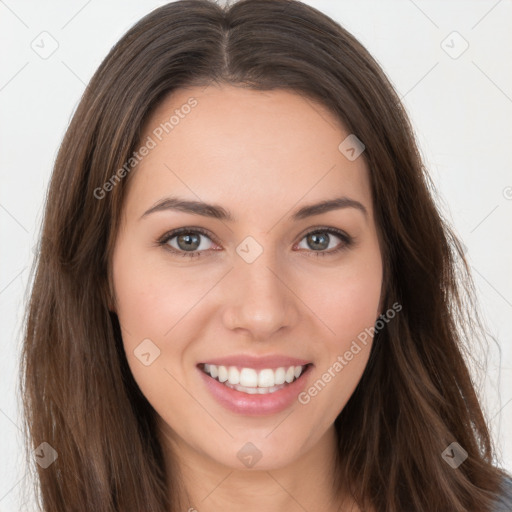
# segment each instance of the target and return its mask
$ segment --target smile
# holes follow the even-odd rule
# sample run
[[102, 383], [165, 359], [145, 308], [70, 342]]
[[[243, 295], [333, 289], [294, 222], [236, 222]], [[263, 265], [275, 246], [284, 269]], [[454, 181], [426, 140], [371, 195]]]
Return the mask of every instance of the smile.
[[241, 353], [226, 355], [204, 360], [196, 364], [197, 371], [206, 391], [213, 400], [225, 409], [238, 414], [259, 416], [280, 413], [296, 404], [298, 394], [302, 392], [309, 382], [314, 364], [311, 360], [298, 358], [283, 354], [274, 354], [258, 355]]
[[231, 389], [248, 394], [266, 394], [273, 393], [282, 389], [299, 378], [307, 368], [309, 364], [298, 366], [279, 367], [274, 369], [270, 368], [266, 368], [259, 370], [253, 368], [245, 367], [239, 368], [235, 366], [229, 366], [209, 364], [202, 364], [200, 367], [204, 373]]

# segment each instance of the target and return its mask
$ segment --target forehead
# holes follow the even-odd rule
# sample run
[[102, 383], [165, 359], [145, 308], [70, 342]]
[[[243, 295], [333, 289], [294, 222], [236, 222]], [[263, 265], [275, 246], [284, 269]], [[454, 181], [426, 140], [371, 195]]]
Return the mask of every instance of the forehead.
[[274, 209], [280, 205], [294, 205], [303, 198], [305, 202], [346, 195], [365, 202], [370, 211], [371, 206], [368, 170], [363, 157], [350, 161], [339, 149], [340, 144], [349, 134], [340, 121], [323, 105], [297, 93], [284, 90], [259, 91], [229, 86], [218, 87], [211, 86], [180, 89], [170, 95], [158, 106], [144, 126], [141, 143], [152, 147], [140, 161], [132, 175], [127, 201], [133, 203], [134, 195], [145, 207], [169, 193], [220, 203], [229, 203], [233, 211], [243, 210], [260, 217], [263, 209]]

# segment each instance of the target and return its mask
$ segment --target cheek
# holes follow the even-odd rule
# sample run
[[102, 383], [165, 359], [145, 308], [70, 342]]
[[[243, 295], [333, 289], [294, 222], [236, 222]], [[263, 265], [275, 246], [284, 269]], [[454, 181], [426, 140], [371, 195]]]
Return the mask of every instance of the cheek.
[[[220, 276], [214, 275], [199, 277], [197, 272], [176, 266], [170, 270], [168, 262], [156, 250], [154, 255], [124, 246], [120, 243], [113, 259], [113, 278], [116, 297], [116, 310], [122, 330], [123, 344], [128, 363], [134, 378], [143, 393], [151, 404], [158, 408], [157, 404], [169, 406], [183, 403], [187, 398], [178, 382], [185, 383], [190, 376], [186, 370], [191, 364], [189, 351], [191, 338], [200, 338], [204, 315], [202, 308], [205, 304], [201, 300]], [[165, 402], [161, 393], [166, 389]], [[141, 354], [148, 354], [145, 358]]]
[[311, 309], [317, 312], [325, 326], [320, 360], [310, 385], [299, 398], [299, 403], [307, 407], [313, 417], [321, 417], [323, 424], [329, 425], [341, 411], [354, 391], [367, 365], [372, 343], [375, 323], [379, 315], [379, 306], [382, 282], [382, 267], [380, 258], [377, 252], [369, 252], [367, 257], [362, 257], [352, 265], [348, 265], [329, 280], [322, 280], [323, 290], [309, 295], [311, 302]]
[[371, 261], [362, 259], [354, 265], [348, 265], [333, 272], [329, 279], [323, 279], [307, 283], [309, 294], [304, 287], [303, 297], [309, 297], [311, 308], [318, 315], [330, 332], [331, 336], [327, 335], [323, 338], [329, 341], [330, 347], [341, 350], [367, 328], [373, 326], [379, 314], [379, 306], [382, 283], [382, 267], [379, 258], [371, 258]]
[[365, 370], [371, 350], [377, 308], [380, 288], [370, 281], [367, 287], [347, 286], [343, 292], [338, 292], [334, 300], [326, 302], [325, 322], [334, 333], [323, 337], [321, 355], [307, 387], [298, 396], [298, 402], [306, 415], [320, 430], [328, 428], [333, 423], [352, 395]]
[[164, 339], [179, 321], [189, 312], [202, 296], [207, 288], [207, 283], [194, 278], [194, 274], [189, 272], [180, 272], [179, 268], [171, 275], [168, 268], [165, 264], [165, 259], [152, 257], [142, 252], [128, 251], [120, 245], [118, 252], [114, 255], [113, 266], [113, 272], [114, 284], [117, 302], [117, 313], [122, 325], [132, 338], [151, 337], [160, 340]]
[[[332, 331], [330, 336], [324, 336], [325, 343], [323, 349], [322, 367], [317, 370], [322, 373], [328, 369], [339, 374], [344, 373], [342, 378], [347, 386], [351, 380], [358, 380], [364, 370], [371, 346], [373, 330], [378, 314], [377, 310], [380, 296], [380, 285], [371, 279], [366, 280], [358, 279], [352, 283], [348, 282], [339, 290], [331, 290], [330, 300], [325, 301], [324, 322]], [[336, 362], [340, 360], [341, 355], [343, 368], [337, 367], [333, 368]]]
[[[164, 408], [176, 409], [186, 400], [182, 389], [173, 377], [182, 382], [183, 376], [177, 373], [184, 348], [178, 340], [186, 338], [172, 335], [181, 327], [180, 320], [191, 306], [187, 305], [201, 296], [189, 287], [183, 287], [181, 282], [171, 281], [159, 262], [140, 251], [129, 249], [120, 242], [113, 258], [113, 278], [116, 297], [116, 312], [121, 326], [123, 346], [132, 375], [146, 399], [160, 412]], [[174, 342], [168, 343], [172, 337]]]

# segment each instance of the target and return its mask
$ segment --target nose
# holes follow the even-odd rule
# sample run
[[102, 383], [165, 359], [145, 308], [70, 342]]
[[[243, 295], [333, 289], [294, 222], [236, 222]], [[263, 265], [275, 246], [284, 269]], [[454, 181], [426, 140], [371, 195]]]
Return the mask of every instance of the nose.
[[279, 331], [292, 328], [300, 317], [299, 307], [301, 301], [293, 292], [293, 282], [288, 272], [277, 261], [270, 250], [265, 250], [253, 263], [248, 263], [242, 258], [236, 257], [234, 267], [225, 283], [225, 307], [223, 313], [223, 322], [225, 327], [231, 330], [245, 331], [252, 340], [266, 341]]

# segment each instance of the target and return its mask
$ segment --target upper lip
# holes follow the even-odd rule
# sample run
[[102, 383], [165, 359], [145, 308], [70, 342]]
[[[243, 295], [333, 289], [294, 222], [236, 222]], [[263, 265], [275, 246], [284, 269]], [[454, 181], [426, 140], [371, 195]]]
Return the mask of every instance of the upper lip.
[[240, 354], [210, 359], [201, 362], [205, 364], [230, 367], [229, 366], [253, 368], [258, 370], [270, 368], [274, 368], [296, 366], [303, 366], [309, 364], [310, 361], [284, 355], [275, 355], [257, 356]]

